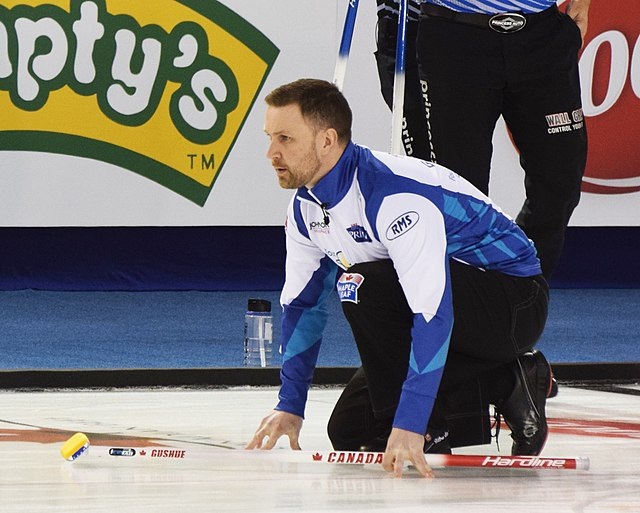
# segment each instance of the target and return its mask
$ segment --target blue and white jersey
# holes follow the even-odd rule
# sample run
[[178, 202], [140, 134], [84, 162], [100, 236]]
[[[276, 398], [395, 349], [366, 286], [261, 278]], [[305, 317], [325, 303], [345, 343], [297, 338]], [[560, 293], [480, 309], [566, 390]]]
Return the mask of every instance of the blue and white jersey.
[[[379, 16], [385, 15], [394, 16], [398, 16], [399, 12], [399, 0], [377, 0], [377, 8]], [[407, 6], [408, 10], [407, 15], [408, 19], [415, 21], [419, 20], [420, 12], [420, 5], [423, 0], [408, 0]]]
[[556, 3], [556, 0], [423, 0], [424, 3], [429, 3], [445, 7], [458, 12], [488, 14], [495, 14], [509, 12], [518, 12], [528, 14], [539, 12], [549, 8]]
[[333, 290], [339, 273], [358, 263], [391, 259], [410, 307], [414, 315], [409, 369], [393, 426], [419, 433], [425, 432], [446, 359], [453, 322], [453, 312], [448, 262], [452, 259], [487, 270], [494, 270], [516, 276], [532, 276], [542, 273], [533, 245], [520, 228], [485, 196], [460, 176], [442, 166], [421, 160], [372, 151], [350, 142], [334, 168], [310, 190], [303, 188], [297, 190], [288, 207], [286, 230], [287, 251], [286, 278], [281, 298], [283, 308], [281, 389], [277, 409], [303, 416], [308, 390], [316, 363], [327, 315], [324, 301]]

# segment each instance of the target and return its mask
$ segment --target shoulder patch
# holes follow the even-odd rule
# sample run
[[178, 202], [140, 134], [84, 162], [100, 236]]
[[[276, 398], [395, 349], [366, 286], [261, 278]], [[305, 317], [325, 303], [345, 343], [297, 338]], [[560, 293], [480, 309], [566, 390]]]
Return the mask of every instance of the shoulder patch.
[[419, 214], [414, 211], [408, 211], [397, 218], [389, 225], [386, 231], [386, 236], [387, 240], [393, 240], [399, 237], [408, 231], [416, 225], [420, 218]]

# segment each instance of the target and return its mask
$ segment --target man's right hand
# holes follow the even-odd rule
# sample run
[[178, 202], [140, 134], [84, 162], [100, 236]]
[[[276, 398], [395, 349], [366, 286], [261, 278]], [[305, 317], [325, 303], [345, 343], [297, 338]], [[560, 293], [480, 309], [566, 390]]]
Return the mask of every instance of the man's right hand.
[[[299, 437], [303, 422], [302, 417], [286, 412], [275, 410], [262, 419], [259, 427], [252, 438], [245, 447], [245, 449], [259, 449], [268, 450], [273, 448], [280, 437], [284, 435], [288, 436], [291, 449], [300, 450]], [[267, 437], [266, 444], [263, 440]]]

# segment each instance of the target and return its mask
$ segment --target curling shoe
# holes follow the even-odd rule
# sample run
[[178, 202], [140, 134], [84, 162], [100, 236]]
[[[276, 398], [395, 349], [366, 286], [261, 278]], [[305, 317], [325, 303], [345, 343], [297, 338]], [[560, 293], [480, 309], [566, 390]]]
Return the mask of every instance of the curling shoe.
[[543, 354], [538, 351], [526, 353], [518, 358], [513, 364], [512, 368], [515, 374], [515, 386], [509, 397], [496, 406], [497, 411], [504, 416], [505, 422], [511, 430], [512, 443], [512, 455], [539, 455], [545, 444], [548, 434], [548, 430], [545, 412], [546, 401], [551, 385], [551, 372], [549, 364]]

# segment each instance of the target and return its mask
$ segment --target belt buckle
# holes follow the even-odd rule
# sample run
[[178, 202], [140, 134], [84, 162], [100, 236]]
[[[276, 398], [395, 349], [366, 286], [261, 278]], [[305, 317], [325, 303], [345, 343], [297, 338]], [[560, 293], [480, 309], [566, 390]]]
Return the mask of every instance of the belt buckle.
[[527, 22], [526, 18], [521, 14], [517, 13], [501, 13], [491, 17], [488, 22], [489, 27], [493, 30], [500, 33], [512, 33], [517, 32], [523, 29]]

